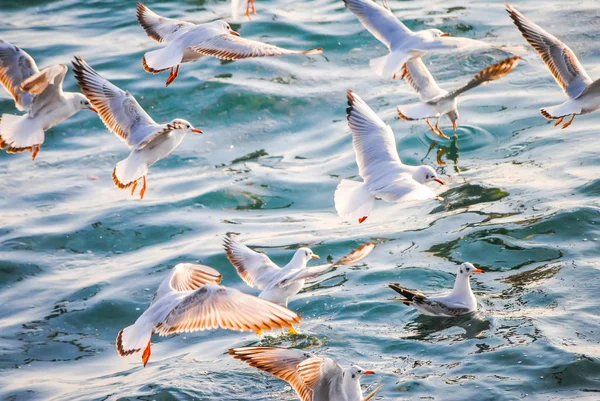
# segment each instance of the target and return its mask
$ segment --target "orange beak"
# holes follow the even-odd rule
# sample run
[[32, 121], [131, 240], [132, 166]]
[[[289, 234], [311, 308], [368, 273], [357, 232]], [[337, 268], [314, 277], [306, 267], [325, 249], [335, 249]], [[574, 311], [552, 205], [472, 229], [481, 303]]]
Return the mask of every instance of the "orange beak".
[[480, 269], [474, 269], [473, 272], [476, 273], [484, 273], [484, 271]]
[[195, 133], [202, 134], [203, 132], [199, 129], [195, 128], [194, 127], [191, 131]]
[[240, 37], [241, 36], [238, 32], [231, 30], [230, 32], [232, 35]]
[[98, 113], [98, 111], [93, 107], [88, 108], [92, 111], [96, 113]]
[[445, 183], [441, 180], [437, 178], [435, 178], [434, 181], [435, 181], [442, 185], [445, 185]]
[[371, 370], [368, 370], [363, 373], [365, 375], [371, 375], [375, 374], [375, 372]]
[[444, 32], [443, 32], [441, 36], [445, 37], [452, 36], [451, 34]]

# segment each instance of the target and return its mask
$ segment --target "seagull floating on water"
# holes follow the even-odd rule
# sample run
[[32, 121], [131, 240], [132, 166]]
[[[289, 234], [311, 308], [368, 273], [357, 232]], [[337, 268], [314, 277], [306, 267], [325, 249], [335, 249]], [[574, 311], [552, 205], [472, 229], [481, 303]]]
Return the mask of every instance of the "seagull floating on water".
[[18, 110], [28, 113], [24, 115], [3, 114], [0, 123], [0, 149], [7, 149], [8, 154], [26, 151], [32, 152], [32, 159], [35, 159], [44, 141], [46, 131], [84, 109], [95, 111], [86, 97], [82, 93], [68, 92], [63, 92], [62, 86], [68, 67], [62, 63], [39, 70], [34, 60], [28, 53], [16, 46], [4, 41], [0, 40], [0, 82], [6, 91], [10, 93]]
[[402, 302], [408, 305], [411, 305], [423, 314], [431, 316], [443, 316], [448, 317], [471, 313], [477, 311], [477, 301], [472, 291], [470, 284], [470, 276], [475, 273], [485, 273], [468, 262], [458, 266], [455, 282], [453, 289], [449, 294], [442, 296], [428, 297], [420, 293], [411, 291], [399, 286], [399, 284], [389, 284], [389, 287], [403, 296]]
[[219, 285], [222, 276], [219, 272], [208, 266], [189, 263], [180, 263], [173, 268], [169, 274], [160, 284], [149, 306], [134, 324], [123, 329], [117, 334], [116, 347], [120, 356], [127, 356], [143, 350], [142, 360], [145, 367], [151, 355], [151, 335], [167, 336], [171, 334], [209, 330], [218, 328], [239, 331], [258, 332], [291, 326], [301, 320], [297, 314], [283, 307], [238, 290]]
[[113, 180], [116, 186], [122, 189], [132, 186], [131, 195], [135, 192], [139, 180], [143, 181], [140, 197], [142, 200], [147, 188], [146, 177], [149, 167], [158, 161], [167, 156], [180, 144], [188, 132], [203, 133], [200, 129], [194, 128], [188, 121], [181, 119], [175, 119], [165, 124], [157, 124], [144, 110], [130, 93], [122, 90], [101, 76], [80, 57], [76, 57], [73, 62], [75, 76], [79, 85], [99, 114], [106, 127], [124, 141], [131, 150], [130, 155], [125, 159], [117, 163], [113, 173]]
[[[296, 295], [304, 286], [306, 280], [320, 276], [335, 266], [353, 264], [365, 258], [375, 247], [375, 243], [367, 243], [362, 245], [334, 263], [307, 267], [308, 260], [320, 258], [311, 249], [303, 247], [298, 249], [289, 263], [282, 268], [273, 263], [267, 255], [256, 252], [235, 240], [233, 236], [229, 235], [224, 238], [224, 246], [226, 254], [229, 260], [236, 269], [239, 275], [249, 286], [258, 288], [261, 292], [259, 297], [287, 307], [290, 298]], [[296, 334], [295, 330], [291, 327], [290, 332]]]
[[359, 380], [365, 375], [372, 375], [374, 372], [355, 365], [345, 369], [332, 358], [316, 356], [302, 350], [270, 347], [242, 347], [229, 350], [229, 355], [248, 364], [253, 367], [266, 372], [289, 383], [297, 393], [301, 401], [371, 401], [383, 386], [382, 384], [364, 398]]
[[377, 4], [371, 0], [344, 0], [346, 7], [352, 11], [363, 25], [372, 35], [386, 46], [390, 52], [388, 55], [371, 60], [370, 65], [377, 74], [383, 77], [391, 77], [396, 78], [397, 73], [407, 61], [420, 57], [432, 52], [449, 51], [454, 49], [491, 47], [492, 46], [482, 41], [466, 38], [450, 37], [450, 35], [438, 29], [430, 29], [414, 32], [407, 27], [393, 15], [391, 11]]
[[433, 181], [444, 184], [432, 167], [424, 165], [418, 166], [405, 165], [399, 158], [393, 131], [390, 126], [384, 123], [368, 105], [350, 89], [347, 94], [348, 102], [347, 114], [348, 124], [352, 132], [353, 144], [360, 175], [364, 182], [343, 179], [337, 187], [334, 197], [336, 210], [341, 217], [348, 220], [358, 220], [358, 224], [366, 220], [374, 206], [376, 198], [388, 202], [423, 200], [435, 198], [442, 199], [424, 184]]
[[562, 130], [571, 125], [576, 115], [592, 113], [600, 108], [600, 79], [593, 81], [587, 74], [572, 50], [558, 39], [537, 25], [507, 3], [506, 8], [511, 18], [523, 36], [536, 51], [549, 68], [555, 79], [569, 98], [566, 102], [556, 106], [545, 107], [539, 110], [546, 119], [557, 120], [555, 126], [561, 125], [566, 117], [571, 116], [570, 120], [562, 125]]
[[241, 37], [239, 33], [234, 31], [227, 22], [220, 20], [198, 25], [183, 21], [163, 17], [155, 13], [141, 3], [137, 4], [137, 19], [149, 37], [160, 43], [166, 43], [164, 48], [148, 52], [144, 56], [142, 63], [145, 70], [150, 73], [156, 74], [170, 69], [170, 75], [166, 83], [168, 87], [178, 75], [180, 64], [195, 61], [205, 56], [211, 56], [225, 60], [235, 60], [259, 57], [288, 55], [292, 54], [301, 55], [314, 55], [323, 53], [322, 47], [305, 51], [294, 51]]
[[[478, 86], [498, 79], [506, 75], [516, 67], [521, 57], [515, 56], [503, 60], [484, 69], [474, 76], [467, 84], [452, 92], [441, 89], [420, 57], [409, 61], [404, 65], [402, 78], [406, 78], [411, 87], [419, 94], [422, 102], [409, 105], [403, 105], [397, 107], [399, 117], [404, 120], [413, 120], [426, 119], [428, 125], [432, 132], [444, 138], [449, 139], [439, 127], [439, 119], [446, 114], [452, 123], [453, 128], [456, 132], [458, 116], [457, 99], [463, 93]], [[430, 123], [429, 118], [437, 118], [435, 127]]]

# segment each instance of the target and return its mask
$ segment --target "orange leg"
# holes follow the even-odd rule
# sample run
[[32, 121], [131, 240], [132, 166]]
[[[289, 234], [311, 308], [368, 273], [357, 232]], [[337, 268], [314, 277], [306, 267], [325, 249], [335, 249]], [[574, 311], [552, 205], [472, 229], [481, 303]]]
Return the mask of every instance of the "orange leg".
[[442, 137], [446, 139], [449, 139], [439, 127], [439, 117], [438, 119], [435, 127], [437, 130], [437, 134]]
[[147, 346], [143, 352], [142, 356], [142, 360], [145, 368], [151, 356], [151, 342], [149, 341]]
[[176, 68], [171, 67], [171, 70], [170, 75], [166, 82], [166, 85], [167, 87], [177, 78], [179, 70], [179, 63], [176, 67]]
[[571, 125], [576, 115], [577, 114], [573, 114], [570, 120], [562, 126], [562, 129], [565, 129]]
[[143, 199], [145, 192], [147, 187], [146, 178], [147, 177], [143, 176], [143, 186], [140, 192], [140, 199]]
[[369, 216], [364, 216], [360, 218], [359, 217], [358, 222], [359, 224], [363, 223], [368, 217]]
[[437, 134], [437, 132], [429, 120], [429, 118], [427, 118], [426, 121], [430, 129], [433, 133]]
[[32, 160], [35, 160], [36, 157], [39, 152], [40, 148], [40, 145], [34, 145], [32, 148]]
[[132, 186], [131, 195], [134, 195], [135, 190], [137, 186], [137, 181], [134, 181]]
[[565, 117], [561, 117], [561, 118], [557, 120], [557, 121], [554, 125], [555, 127], [559, 125], [563, 122], [564, 118]]
[[247, 2], [247, 6], [246, 15], [248, 19], [252, 19], [250, 17], [250, 12], [252, 12], [252, 14], [256, 15], [255, 2], [254, 0], [248, 0]]

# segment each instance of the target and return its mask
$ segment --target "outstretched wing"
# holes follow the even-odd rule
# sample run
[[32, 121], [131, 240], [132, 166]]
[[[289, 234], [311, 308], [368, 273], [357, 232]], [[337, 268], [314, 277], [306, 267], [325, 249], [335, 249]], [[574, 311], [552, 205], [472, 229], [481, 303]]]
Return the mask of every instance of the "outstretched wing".
[[33, 117], [42, 109], [46, 106], [55, 102], [57, 98], [61, 97], [63, 93], [62, 89], [62, 85], [68, 69], [67, 65], [60, 64], [44, 68], [38, 73], [31, 76], [21, 83], [21, 90], [29, 93], [34, 96], [30, 113]]
[[370, 243], [363, 244], [335, 262], [331, 264], [327, 264], [309, 267], [302, 269], [298, 269], [293, 271], [282, 279], [279, 284], [282, 286], [289, 285], [299, 280], [304, 280], [314, 278], [319, 276], [335, 266], [344, 265], [348, 265], [356, 263], [365, 258], [375, 248], [376, 244], [369, 242]]
[[556, 81], [570, 98], [575, 98], [580, 95], [583, 91], [592, 81], [583, 68], [575, 55], [571, 49], [558, 39], [537, 25], [511, 6], [506, 3], [507, 11], [511, 18], [524, 37], [535, 50], [546, 64], [552, 73]]
[[302, 401], [313, 401], [313, 392], [311, 388], [307, 386], [297, 370], [298, 366], [303, 362], [322, 358], [315, 358], [309, 353], [300, 350], [289, 348], [259, 347], [244, 347], [229, 349], [229, 354], [234, 358], [242, 361], [253, 367], [271, 374], [289, 383], [297, 393]]
[[75, 57], [73, 64], [75, 77], [80, 87], [93, 106], [108, 129], [116, 134], [132, 148], [146, 139], [146, 135], [150, 130], [153, 134], [158, 126], [130, 93], [122, 90], [101, 76], [80, 57]]
[[141, 2], [137, 4], [136, 13], [138, 21], [145, 31], [148, 36], [159, 43], [171, 41], [177, 37], [182, 33], [188, 31], [197, 25], [187, 22], [163, 17], [155, 13], [143, 4]]
[[256, 252], [244, 245], [236, 241], [232, 236], [229, 235], [224, 238], [224, 246], [227, 257], [232, 264], [236, 269], [240, 277], [250, 286], [263, 290], [271, 283], [275, 277], [281, 273], [281, 268], [272, 262], [267, 255]]
[[285, 328], [290, 328], [301, 321], [301, 317], [288, 309], [252, 295], [246, 294], [238, 290], [213, 284], [207, 284], [183, 298], [155, 328], [155, 333], [163, 336], [176, 333], [200, 331], [220, 328], [239, 331], [259, 331]]
[[393, 45], [391, 43], [402, 42], [412, 35], [412, 31], [408, 28], [391, 13], [391, 11], [377, 4], [371, 0], [344, 0], [346, 7], [355, 14], [363, 25], [372, 35], [389, 48]]
[[441, 89], [437, 84], [435, 80], [423, 62], [421, 58], [416, 58], [405, 63], [403, 72], [403, 76], [405, 76], [407, 81], [414, 91], [420, 95], [421, 100], [425, 102], [446, 94], [448, 92]]
[[515, 56], [503, 60], [484, 69], [474, 76], [469, 83], [446, 96], [452, 98], [461, 94], [480, 85], [485, 84], [503, 77], [515, 69], [519, 62], [520, 58], [521, 57]]
[[17, 108], [22, 111], [28, 110], [31, 106], [34, 96], [21, 89], [21, 83], [31, 76], [39, 72], [38, 68], [34, 60], [28, 53], [16, 46], [4, 41], [0, 40], [0, 82], [6, 91], [10, 93], [14, 100]]
[[301, 55], [310, 55], [321, 54], [323, 51], [322, 47], [305, 51], [300, 51], [290, 50], [261, 42], [248, 39], [228, 33], [214, 36], [207, 40], [198, 44], [190, 45], [191, 49], [203, 55], [210, 56], [226, 60], [236, 60], [249, 58], [286, 55], [292, 54]]
[[207, 284], [220, 284], [222, 275], [216, 270], [208, 266], [190, 263], [180, 263], [171, 269], [170, 273], [160, 284], [153, 298], [152, 303], [159, 299], [169, 292], [174, 291], [180, 292], [185, 291], [193, 291]]
[[348, 124], [352, 132], [353, 143], [360, 175], [367, 182], [370, 176], [379, 177], [383, 174], [389, 173], [402, 164], [399, 157], [393, 132], [390, 126], [384, 123], [370, 107], [357, 95], [353, 92], [349, 90], [347, 93], [348, 104], [347, 113]]

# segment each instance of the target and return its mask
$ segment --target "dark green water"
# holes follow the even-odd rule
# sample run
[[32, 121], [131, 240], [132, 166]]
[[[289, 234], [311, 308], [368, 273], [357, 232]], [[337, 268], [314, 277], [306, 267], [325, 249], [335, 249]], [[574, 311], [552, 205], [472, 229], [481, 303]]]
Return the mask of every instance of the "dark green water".
[[[437, 141], [423, 122], [406, 123], [395, 118], [395, 105], [417, 100], [405, 82], [379, 79], [371, 73], [367, 61], [385, 51], [339, 0], [297, 1], [257, 1], [258, 17], [233, 25], [244, 36], [298, 49], [323, 46], [326, 56], [259, 59], [229, 63], [212, 59], [184, 66], [172, 87], [164, 88], [165, 75], [147, 75], [139, 63], [144, 52], [157, 47], [135, 22], [135, 1], [0, 1], [0, 9], [0, 38], [25, 48], [41, 66], [69, 62], [75, 54], [82, 56], [102, 74], [135, 95], [157, 122], [184, 117], [203, 130], [204, 136], [188, 136], [171, 156], [151, 167], [146, 198], [142, 202], [113, 186], [110, 173], [128, 150], [92, 113], [83, 112], [51, 130], [35, 163], [27, 154], [0, 156], [0, 400], [296, 400], [288, 385], [226, 356], [227, 348], [258, 343], [256, 335], [222, 331], [156, 338], [149, 366], [142, 368], [139, 357], [119, 358], [114, 346], [116, 333], [139, 317], [168, 269], [180, 261], [201, 262], [222, 271], [224, 284], [247, 289], [221, 251], [222, 235], [236, 231], [244, 242], [266, 252], [278, 263], [286, 263], [297, 246], [308, 245], [319, 255], [337, 257], [363, 241], [378, 241], [381, 245], [359, 266], [339, 269], [315, 281], [289, 305], [305, 318], [294, 346], [378, 371], [362, 381], [366, 386], [382, 383], [381, 400], [596, 400], [600, 398], [599, 177], [598, 114], [578, 117], [568, 131], [555, 128], [540, 116], [538, 108], [563, 102], [564, 96], [537, 55], [526, 44], [506, 14], [501, 1], [391, 1], [392, 9], [413, 29], [433, 27], [511, 47], [524, 58], [517, 70], [502, 80], [465, 94], [460, 104], [461, 124], [458, 141]], [[346, 89], [354, 89], [394, 128], [401, 157], [412, 164], [422, 161], [436, 167], [448, 185], [443, 206], [433, 201], [407, 207], [380, 203], [362, 226], [345, 223], [334, 213], [333, 194], [338, 181], [358, 174], [344, 112]], [[574, 2], [516, 0], [513, 5], [571, 46], [592, 78], [600, 77], [600, 14], [597, 1]], [[396, 301], [386, 283], [395, 282], [430, 293], [452, 287], [457, 262], [470, 261], [487, 271], [472, 282], [483, 309], [474, 317], [446, 320], [423, 317]], [[497, 50], [425, 59], [442, 88], [455, 88], [507, 53]], [[202, 22], [230, 16], [228, 2], [154, 1], [147, 4], [164, 15]], [[289, 336], [265, 337], [262, 345], [292, 346]], [[13, 102], [5, 93], [0, 101], [0, 113], [14, 113]], [[64, 83], [69, 91], [77, 88], [71, 72]], [[231, 162], [260, 150], [261, 157]]]

